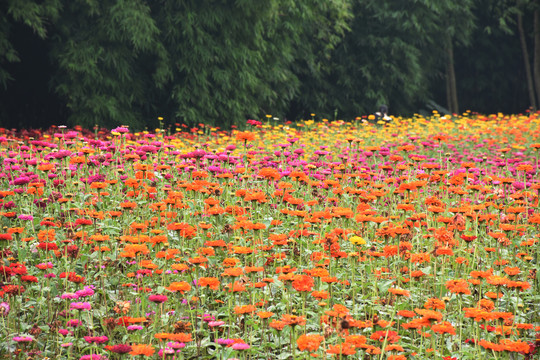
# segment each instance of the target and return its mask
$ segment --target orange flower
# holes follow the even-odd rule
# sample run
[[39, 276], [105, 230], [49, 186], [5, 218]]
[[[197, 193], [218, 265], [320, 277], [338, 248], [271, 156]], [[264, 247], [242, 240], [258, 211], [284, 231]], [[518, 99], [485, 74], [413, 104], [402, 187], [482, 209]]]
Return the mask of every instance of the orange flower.
[[512, 288], [519, 288], [520, 291], [524, 291], [531, 287], [531, 286], [528, 282], [522, 281], [508, 281], [507, 286], [507, 287]]
[[390, 288], [388, 291], [393, 294], [399, 296], [410, 297], [410, 292], [407, 290], [400, 289], [394, 288]]
[[311, 293], [312, 296], [318, 299], [328, 299], [329, 295], [330, 294], [326, 291], [315, 291]]
[[349, 335], [345, 337], [345, 342], [350, 344], [356, 347], [359, 347], [366, 343], [367, 339], [365, 336], [361, 335]]
[[415, 312], [420, 315], [429, 320], [441, 321], [443, 316], [443, 314], [439, 312], [431, 310], [415, 308]]
[[241, 306], [236, 306], [234, 310], [235, 314], [239, 315], [241, 314], [245, 314], [254, 312], [256, 309], [256, 307], [252, 305], [243, 305]]
[[191, 290], [191, 286], [186, 282], [184, 281], [180, 281], [182, 282], [174, 282], [168, 287], [165, 288], [168, 290], [174, 292], [178, 291], [179, 292], [183, 294], [186, 290], [187, 291]]
[[440, 309], [445, 309], [445, 304], [443, 301], [436, 298], [429, 298], [424, 304], [424, 308], [429, 309], [435, 309], [433, 310]]
[[531, 348], [529, 344], [521, 340], [513, 341], [509, 339], [500, 339], [500, 344], [504, 346], [505, 346], [505, 350], [512, 352], [521, 352], [527, 354], [529, 354]]
[[440, 324], [433, 325], [431, 329], [435, 332], [438, 333], [443, 334], [447, 333], [453, 335], [455, 335], [456, 334], [455, 329], [449, 322], [444, 322]]
[[510, 276], [514, 276], [520, 274], [521, 272], [521, 270], [517, 267], [505, 267], [504, 270], [505, 273]]
[[464, 313], [465, 318], [472, 318], [477, 322], [494, 320], [494, 315], [488, 311], [485, 310], [480, 308], [464, 308], [465, 314]]
[[406, 329], [420, 329], [423, 327], [427, 327], [431, 326], [431, 321], [427, 318], [423, 317], [420, 319], [414, 319], [407, 323], [404, 323], [400, 326]]
[[326, 314], [333, 317], [343, 317], [349, 314], [350, 311], [343, 305], [339, 304], [335, 304], [332, 309], [333, 310], [329, 310], [325, 311], [325, 315]]
[[293, 282], [292, 283], [292, 287], [296, 289], [297, 291], [302, 292], [306, 292], [311, 291], [314, 285], [314, 281], [313, 278], [307, 275], [296, 275]]
[[138, 355], [151, 356], [154, 354], [155, 350], [152, 346], [144, 344], [133, 344], [132, 346], [131, 344], [132, 351], [128, 353], [131, 355]]
[[334, 345], [330, 345], [327, 351], [325, 351], [329, 354], [342, 355], [348, 356], [349, 355], [354, 355], [356, 352], [354, 346], [348, 343], [341, 343], [343, 344]]
[[256, 140], [255, 139], [255, 134], [251, 132], [247, 131], [243, 131], [245, 132], [238, 132], [236, 135], [236, 139], [240, 141], [246, 141], [244, 142]]
[[243, 282], [234, 281], [233, 284], [228, 284], [225, 286], [228, 290], [230, 292], [241, 292], [246, 291], [246, 287], [244, 286]]
[[196, 229], [192, 226], [186, 223], [172, 223], [167, 226], [167, 229], [170, 230], [177, 231], [179, 235], [180, 236], [184, 238], [191, 238], [195, 236], [196, 234]]
[[198, 284], [202, 287], [208, 286], [210, 289], [214, 290], [218, 290], [220, 283], [218, 279], [214, 277], [203, 277], [198, 279]]
[[485, 299], [480, 299], [477, 304], [478, 308], [480, 308], [486, 311], [490, 311], [494, 310], [495, 306], [493, 302], [491, 300]]
[[272, 320], [272, 322], [268, 325], [271, 327], [276, 330], [280, 331], [288, 324], [283, 321], [279, 320]]
[[108, 184], [107, 183], [99, 182], [93, 182], [90, 186], [91, 189], [103, 189], [107, 188]]
[[243, 274], [244, 270], [241, 268], [226, 268], [222, 274], [220, 275], [222, 276], [226, 276], [237, 277]]
[[412, 311], [408, 310], [401, 310], [397, 312], [397, 315], [408, 318], [411, 318], [416, 316], [416, 313]]
[[459, 279], [455, 280], [451, 280], [447, 281], [445, 285], [448, 290], [453, 293], [470, 295], [471, 291], [469, 290], [467, 281], [466, 281], [462, 279]]
[[262, 168], [261, 170], [260, 168], [258, 175], [265, 178], [269, 180], [271, 180], [271, 179], [276, 181], [280, 179], [281, 178], [281, 174], [274, 168]]
[[177, 333], [175, 334], [171, 334], [171, 340], [180, 342], [185, 343], [193, 341], [192, 335], [191, 334], [183, 333]]
[[261, 311], [256, 314], [262, 319], [266, 319], [273, 316], [274, 315], [276, 315], [273, 312]]
[[485, 340], [480, 340], [478, 343], [478, 344], [486, 349], [488, 349], [499, 352], [505, 350], [505, 346], [503, 345], [496, 344]]
[[303, 317], [294, 315], [284, 314], [281, 319], [285, 324], [290, 326], [293, 327], [298, 325], [302, 326], [306, 324], [306, 319]]
[[489, 284], [497, 286], [500, 286], [507, 285], [509, 281], [509, 279], [504, 277], [493, 275], [488, 277], [487, 276], [486, 280]]
[[299, 336], [296, 342], [297, 342], [298, 349], [302, 351], [306, 350], [312, 352], [316, 351], [319, 347], [321, 342], [324, 340], [324, 336], [320, 335], [303, 335]]

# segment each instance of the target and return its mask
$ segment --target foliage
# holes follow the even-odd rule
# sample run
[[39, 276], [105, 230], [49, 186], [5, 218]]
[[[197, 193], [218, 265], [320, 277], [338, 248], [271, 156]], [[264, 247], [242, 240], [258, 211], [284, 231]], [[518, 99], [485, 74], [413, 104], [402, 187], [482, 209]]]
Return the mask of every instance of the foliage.
[[[43, 78], [36, 78], [38, 92], [26, 91], [28, 96], [60, 102], [62, 106], [51, 107], [42, 119], [32, 119], [30, 123], [59, 121], [87, 126], [128, 124], [139, 129], [156, 127], [161, 115], [169, 126], [178, 123], [205, 123], [227, 127], [233, 124], [241, 125], [246, 118], [260, 118], [269, 113], [280, 118], [300, 119], [313, 112], [323, 117], [349, 119], [372, 112], [382, 103], [388, 104], [392, 113], [412, 114], [429, 102], [446, 105], [450, 64], [455, 68], [457, 97], [468, 107], [484, 111], [492, 110], [490, 90], [494, 88], [494, 79], [511, 82], [512, 86], [497, 89], [496, 95], [508, 112], [523, 110], [523, 102], [518, 100], [526, 89], [522, 76], [510, 78], [506, 75], [517, 68], [520, 55], [519, 41], [507, 34], [515, 30], [514, 14], [536, 10], [532, 1], [456, 1], [338, 0], [328, 1], [306, 0], [270, 0], [266, 1], [224, 0], [179, 1], [117, 0], [92, 1], [80, 0], [10, 0], [0, 3], [0, 93], [8, 95], [17, 81], [22, 89], [32, 87], [13, 76], [28, 72], [39, 59], [20, 58], [21, 50], [29, 38], [15, 29], [25, 26], [41, 41], [51, 66], [40, 67], [47, 72]], [[3, 126], [20, 126], [25, 113], [30, 118], [41, 117], [40, 112], [28, 110], [41, 103], [28, 103], [20, 96], [20, 106], [6, 106], [0, 115]], [[531, 37], [532, 18], [524, 18], [528, 41]], [[70, 110], [65, 115], [55, 110], [66, 107]], [[13, 101], [14, 96], [4, 96], [4, 102]], [[471, 98], [479, 98], [477, 103], [470, 103]]]

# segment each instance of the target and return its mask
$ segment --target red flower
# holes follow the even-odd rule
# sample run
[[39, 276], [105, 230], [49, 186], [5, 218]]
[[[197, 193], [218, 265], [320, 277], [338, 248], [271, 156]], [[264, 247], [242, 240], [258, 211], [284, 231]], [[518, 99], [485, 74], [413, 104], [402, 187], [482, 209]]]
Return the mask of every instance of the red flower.
[[5, 294], [9, 295], [13, 295], [22, 294], [25, 290], [26, 289], [22, 286], [16, 285], [4, 285], [3, 287], [2, 285], [2, 290]]
[[56, 243], [50, 243], [42, 242], [36, 247], [42, 250], [49, 251], [59, 250], [58, 249], [58, 245], [57, 247]]

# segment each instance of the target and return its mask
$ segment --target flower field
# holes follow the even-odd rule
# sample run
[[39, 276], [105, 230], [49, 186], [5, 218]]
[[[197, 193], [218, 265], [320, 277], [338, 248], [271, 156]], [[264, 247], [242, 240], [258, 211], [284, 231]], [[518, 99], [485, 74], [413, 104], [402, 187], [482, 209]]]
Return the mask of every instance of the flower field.
[[387, 126], [364, 121], [306, 121], [288, 125], [250, 120], [245, 131], [226, 131], [202, 125], [135, 133], [122, 126], [111, 131], [57, 128], [14, 132], [0, 128], [1, 179], [0, 194], [0, 358], [13, 359], [305, 359], [309, 358], [406, 359], [537, 359], [540, 352], [539, 280], [537, 276], [540, 233], [540, 114], [443, 117], [436, 113], [429, 117], [397, 118]]

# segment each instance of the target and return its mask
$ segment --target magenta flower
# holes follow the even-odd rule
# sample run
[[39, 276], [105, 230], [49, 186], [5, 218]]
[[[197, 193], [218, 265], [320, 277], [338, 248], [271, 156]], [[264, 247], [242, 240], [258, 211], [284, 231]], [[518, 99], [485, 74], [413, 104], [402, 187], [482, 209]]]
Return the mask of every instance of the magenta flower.
[[77, 299], [80, 297], [77, 294], [73, 293], [65, 293], [61, 295], [61, 299]]
[[106, 360], [108, 359], [104, 356], [96, 354], [92, 354], [88, 355], [85, 355], [79, 358], [79, 360]]
[[125, 127], [120, 127], [122, 126], [115, 128], [111, 130], [111, 132], [126, 133], [130, 132], [129, 131], [129, 129]]
[[70, 309], [83, 310], [91, 310], [91, 304], [87, 302], [75, 302], [70, 304]]
[[86, 297], [91, 296], [95, 294], [95, 291], [93, 290], [93, 286], [85, 286], [84, 289], [76, 291], [75, 294], [79, 296], [77, 297]]
[[154, 295], [150, 295], [148, 299], [149, 299], [149, 301], [156, 303], [162, 303], [168, 300], [168, 298], [166, 295], [156, 294]]
[[70, 319], [72, 320], [68, 320], [68, 323], [67, 321], [66, 326], [71, 327], [77, 327], [83, 324], [82, 323], [80, 320], [76, 319]]
[[235, 340], [229, 339], [228, 339], [219, 338], [216, 342], [221, 345], [229, 345], [235, 342], [233, 341]]
[[13, 184], [17, 185], [21, 185], [29, 183], [31, 180], [30, 178], [26, 176], [21, 176], [23, 177], [15, 178], [17, 179], [13, 180]]
[[108, 341], [109, 340], [107, 336], [85, 336], [84, 339], [86, 342], [91, 343], [102, 344]]
[[34, 339], [32, 337], [28, 336], [16, 336], [12, 338], [14, 339], [13, 340], [17, 342], [32, 342]]

